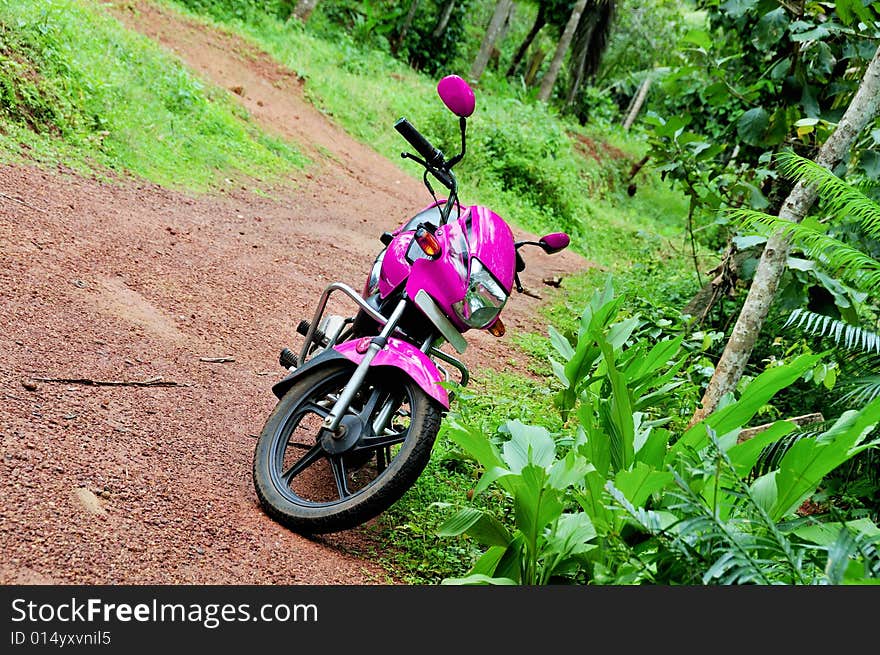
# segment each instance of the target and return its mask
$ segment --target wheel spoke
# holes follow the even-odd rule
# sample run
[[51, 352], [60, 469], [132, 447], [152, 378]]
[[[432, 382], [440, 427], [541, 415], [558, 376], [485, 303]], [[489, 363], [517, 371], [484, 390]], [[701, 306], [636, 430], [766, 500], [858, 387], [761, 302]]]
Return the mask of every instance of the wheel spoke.
[[[332, 408], [333, 403], [329, 399], [310, 403], [303, 406], [302, 411], [303, 414], [310, 412], [324, 418], [329, 414], [330, 408]], [[326, 407], [318, 403], [324, 403], [328, 405]]]
[[352, 495], [348, 488], [346, 472], [342, 457], [331, 457], [329, 459], [333, 473], [340, 499], [340, 500]]
[[406, 432], [396, 432], [379, 436], [363, 437], [354, 449], [355, 451], [370, 450], [390, 446], [404, 442], [406, 437]]
[[384, 394], [375, 386], [371, 391], [369, 396], [360, 414], [366, 423], [374, 412], [380, 398]]
[[292, 479], [321, 457], [324, 452], [320, 444], [316, 444], [302, 457], [286, 471], [281, 476], [285, 484], [289, 485]]

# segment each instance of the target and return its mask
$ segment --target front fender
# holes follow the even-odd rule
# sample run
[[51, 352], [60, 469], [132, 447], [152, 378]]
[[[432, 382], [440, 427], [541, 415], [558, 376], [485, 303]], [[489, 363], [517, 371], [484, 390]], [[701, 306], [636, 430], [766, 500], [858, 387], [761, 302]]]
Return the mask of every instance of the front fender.
[[284, 396], [297, 379], [310, 370], [326, 362], [335, 360], [350, 359], [342, 354], [331, 349], [327, 349], [314, 356], [304, 364], [291, 372], [272, 387], [273, 393], [280, 399]]
[[[443, 377], [434, 362], [418, 349], [409, 343], [396, 338], [390, 337], [385, 348], [379, 351], [370, 364], [371, 367], [384, 366], [394, 367], [402, 371], [408, 376], [427, 394], [445, 408], [449, 409], [449, 399], [447, 391], [441, 385]], [[356, 348], [360, 340], [346, 342], [334, 346], [333, 350], [356, 364], [360, 363], [365, 355], [357, 352]], [[368, 343], [371, 337], [364, 337]]]

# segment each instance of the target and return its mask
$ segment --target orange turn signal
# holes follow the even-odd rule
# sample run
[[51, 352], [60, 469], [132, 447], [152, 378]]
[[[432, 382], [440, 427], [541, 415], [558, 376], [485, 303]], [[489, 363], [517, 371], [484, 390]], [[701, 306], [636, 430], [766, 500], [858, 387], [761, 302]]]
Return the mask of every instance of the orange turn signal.
[[415, 240], [426, 255], [432, 259], [440, 256], [442, 249], [440, 244], [435, 235], [430, 232], [423, 227], [420, 227], [415, 234]]
[[503, 323], [499, 317], [488, 329], [489, 333], [496, 337], [502, 337], [505, 333], [505, 327]]

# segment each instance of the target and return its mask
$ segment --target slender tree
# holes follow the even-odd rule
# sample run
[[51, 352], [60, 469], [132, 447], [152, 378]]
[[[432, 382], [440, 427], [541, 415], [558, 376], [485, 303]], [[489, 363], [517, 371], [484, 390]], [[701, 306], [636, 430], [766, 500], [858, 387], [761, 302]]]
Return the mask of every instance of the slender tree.
[[587, 4], [588, 0], [578, 0], [575, 4], [558, 44], [549, 68], [542, 79], [538, 95], [538, 99], [543, 102], [548, 101], [574, 36], [578, 24]]
[[639, 86], [637, 91], [623, 121], [623, 129], [629, 131], [644, 104], [652, 81], [652, 75], [649, 71]]
[[432, 32], [432, 37], [436, 39], [440, 38], [447, 28], [456, 5], [456, 0], [447, 0], [444, 5], [440, 13], [437, 24]]
[[298, 0], [287, 22], [294, 19], [304, 23], [307, 21], [317, 5], [319, 0]]
[[604, 53], [608, 46], [609, 38], [616, 11], [616, 0], [590, 0], [579, 21], [572, 41], [569, 68], [571, 82], [567, 99], [567, 105], [573, 104], [584, 81], [593, 78], [598, 70]]
[[[774, 298], [785, 267], [791, 241], [781, 230], [770, 237], [765, 246], [744, 304], [733, 330], [702, 399], [701, 406], [690, 420], [692, 425], [713, 412], [724, 395], [734, 390], [743, 373]], [[859, 87], [833, 132], [822, 145], [815, 160], [817, 164], [832, 170], [847, 154], [856, 137], [877, 114], [880, 107], [880, 48], [878, 48], [867, 68]], [[778, 213], [779, 218], [798, 223], [803, 219], [817, 197], [815, 187], [801, 178], [783, 203]]]
[[420, 0], [411, 0], [410, 6], [403, 23], [396, 37], [391, 45], [391, 50], [393, 54], [396, 54], [401, 46], [408, 32], [411, 27], [420, 3]]
[[496, 4], [494, 12], [481, 44], [480, 49], [470, 71], [470, 79], [477, 82], [485, 70], [493, 49], [500, 34], [504, 28], [513, 7], [513, 0], [499, 0]]
[[531, 28], [523, 40], [513, 57], [506, 72], [506, 77], [512, 77], [516, 71], [527, 51], [538, 34], [547, 23], [548, 5], [546, 2], [539, 2], [536, 16]]

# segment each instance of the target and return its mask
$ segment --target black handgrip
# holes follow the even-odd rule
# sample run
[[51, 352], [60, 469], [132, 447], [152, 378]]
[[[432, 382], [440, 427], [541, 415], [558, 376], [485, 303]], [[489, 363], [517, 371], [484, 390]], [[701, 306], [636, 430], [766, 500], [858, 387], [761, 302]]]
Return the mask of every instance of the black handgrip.
[[425, 160], [431, 166], [438, 166], [443, 162], [444, 158], [443, 153], [435, 147], [405, 118], [400, 118], [394, 125], [395, 129], [402, 135]]

